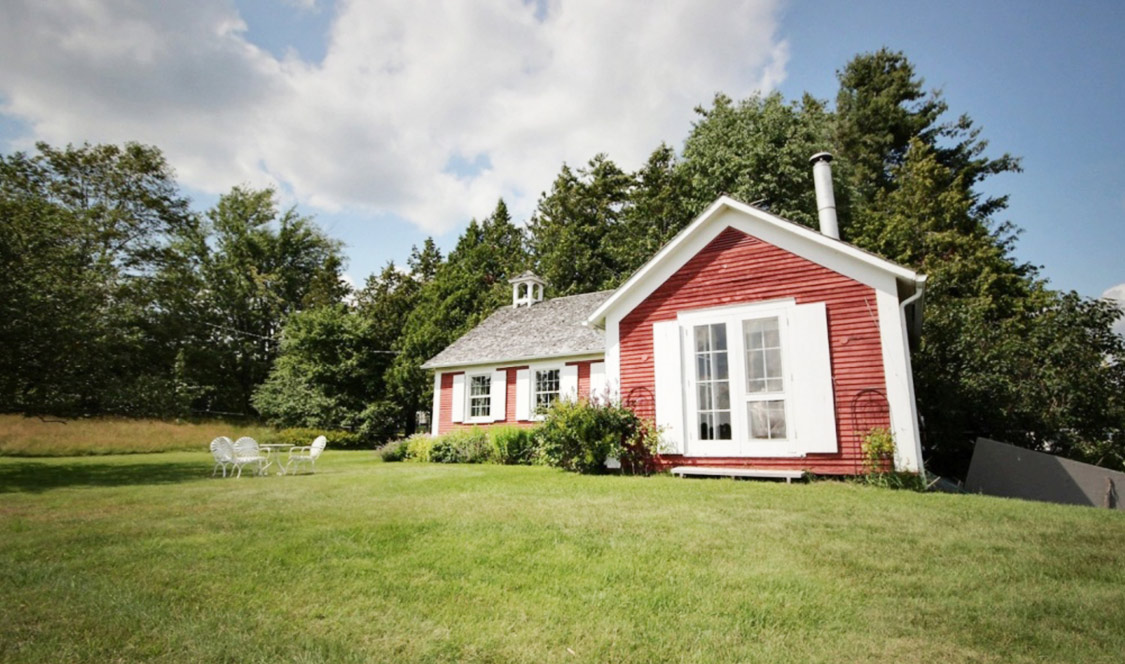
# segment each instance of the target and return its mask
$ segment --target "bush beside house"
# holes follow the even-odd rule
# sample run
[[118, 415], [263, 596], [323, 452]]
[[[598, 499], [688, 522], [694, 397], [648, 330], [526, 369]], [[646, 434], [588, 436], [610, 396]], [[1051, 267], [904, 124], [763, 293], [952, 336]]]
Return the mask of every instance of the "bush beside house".
[[654, 467], [653, 462], [659, 446], [659, 434], [653, 426], [622, 405], [602, 400], [559, 402], [546, 413], [542, 422], [533, 428], [509, 426], [463, 429], [435, 437], [420, 434], [384, 446], [379, 452], [384, 461], [411, 461], [441, 463], [488, 463], [518, 465], [542, 464], [582, 473], [597, 473], [605, 470], [607, 459], [617, 458], [626, 472], [648, 474]]

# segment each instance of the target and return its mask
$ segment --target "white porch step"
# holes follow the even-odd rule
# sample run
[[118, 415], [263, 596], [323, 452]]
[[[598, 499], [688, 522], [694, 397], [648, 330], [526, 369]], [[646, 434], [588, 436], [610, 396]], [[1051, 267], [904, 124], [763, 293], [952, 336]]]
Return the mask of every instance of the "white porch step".
[[805, 472], [797, 470], [767, 469], [729, 467], [687, 466], [678, 466], [671, 469], [671, 474], [682, 477], [691, 476], [716, 477], [738, 477], [776, 479], [785, 479], [788, 484], [794, 479], [801, 479]]

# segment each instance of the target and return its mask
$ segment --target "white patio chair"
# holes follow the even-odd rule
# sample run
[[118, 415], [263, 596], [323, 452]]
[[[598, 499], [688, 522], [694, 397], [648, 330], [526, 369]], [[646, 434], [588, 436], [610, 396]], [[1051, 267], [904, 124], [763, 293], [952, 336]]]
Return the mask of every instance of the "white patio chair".
[[316, 438], [310, 446], [300, 446], [294, 447], [289, 450], [289, 457], [286, 466], [286, 473], [289, 474], [289, 470], [292, 465], [295, 473], [300, 467], [302, 463], [309, 463], [311, 473], [315, 471], [315, 462], [324, 450], [327, 442], [326, 437], [322, 435]]
[[233, 470], [234, 449], [231, 440], [223, 435], [212, 440], [210, 444], [210, 449], [214, 459], [215, 465], [213, 469], [212, 476], [221, 468], [223, 477], [227, 477], [227, 466], [231, 465]]
[[241, 437], [233, 444], [234, 454], [232, 462], [233, 466], [238, 469], [238, 477], [241, 477], [241, 473], [244, 466], [251, 465], [257, 465], [256, 474], [262, 474], [263, 469], [269, 458], [262, 453], [256, 440], [249, 437]]

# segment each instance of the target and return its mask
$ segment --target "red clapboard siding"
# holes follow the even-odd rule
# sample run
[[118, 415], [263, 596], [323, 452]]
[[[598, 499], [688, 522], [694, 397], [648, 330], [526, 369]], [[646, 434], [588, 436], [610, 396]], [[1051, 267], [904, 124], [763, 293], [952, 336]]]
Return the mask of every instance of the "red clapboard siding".
[[449, 372], [441, 374], [440, 387], [441, 392], [438, 410], [439, 415], [438, 426], [438, 434], [446, 433], [453, 430], [454, 426], [463, 426], [452, 424], [452, 411], [451, 407], [452, 401], [453, 377], [464, 372]]
[[577, 366], [578, 370], [577, 397], [581, 400], [588, 398], [590, 391], [590, 377], [592, 361], [582, 361], [578, 362], [567, 362], [566, 365], [571, 366]]
[[676, 318], [677, 311], [792, 297], [797, 303], [826, 302], [839, 451], [832, 454], [811, 454], [803, 458], [705, 458], [668, 455], [661, 458], [661, 465], [745, 466], [807, 470], [820, 474], [855, 474], [862, 469], [860, 449], [863, 434], [872, 426], [890, 426], [887, 412], [866, 413], [857, 428], [852, 408], [858, 397], [873, 395], [865, 390], [886, 391], [875, 290], [829, 269], [732, 228], [727, 228], [623, 319], [619, 326], [622, 397], [642, 416], [653, 418], [654, 371], [652, 357], [652, 323]]
[[[516, 390], [517, 372], [522, 369], [529, 369], [527, 365], [511, 367], [503, 367], [498, 369], [506, 372], [506, 386], [505, 419], [497, 422], [472, 424], [452, 422], [452, 394], [453, 376], [464, 372], [443, 373], [441, 377], [441, 391], [439, 407], [439, 419], [438, 434], [444, 434], [455, 430], [501, 425], [513, 425], [523, 427], [533, 427], [537, 422], [516, 419]], [[578, 392], [580, 396], [589, 394], [590, 367], [592, 363], [602, 361], [602, 359], [564, 363], [578, 367]]]

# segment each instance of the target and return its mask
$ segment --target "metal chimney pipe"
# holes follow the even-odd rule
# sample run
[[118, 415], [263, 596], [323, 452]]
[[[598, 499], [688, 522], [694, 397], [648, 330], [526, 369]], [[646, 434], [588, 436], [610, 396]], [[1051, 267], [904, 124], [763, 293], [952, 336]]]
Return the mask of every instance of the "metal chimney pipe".
[[813, 166], [813, 173], [817, 204], [820, 229], [821, 233], [835, 239], [839, 239], [839, 235], [831, 169], [830, 162], [833, 157], [829, 152], [822, 152], [814, 155], [809, 159]]

